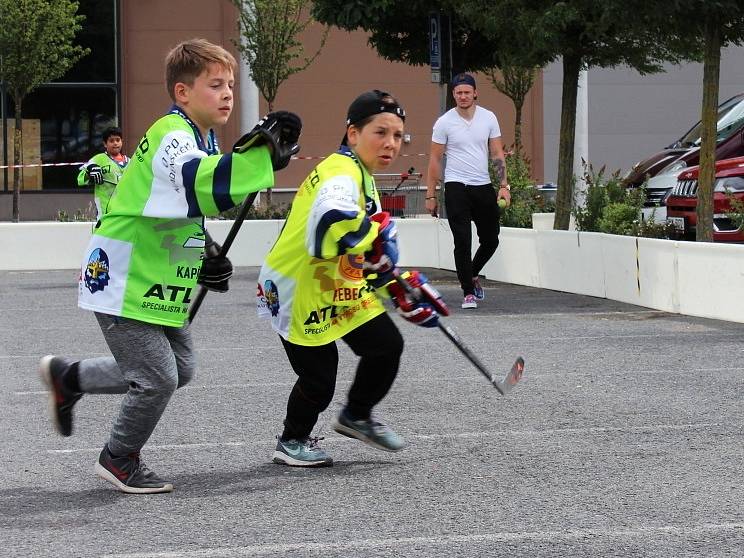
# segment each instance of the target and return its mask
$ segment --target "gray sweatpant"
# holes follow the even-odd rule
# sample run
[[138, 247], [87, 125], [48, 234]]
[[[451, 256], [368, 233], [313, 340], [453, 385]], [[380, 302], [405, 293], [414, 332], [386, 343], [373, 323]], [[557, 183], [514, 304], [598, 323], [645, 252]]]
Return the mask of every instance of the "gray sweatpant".
[[79, 364], [79, 384], [83, 393], [126, 393], [119, 413], [114, 421], [108, 444], [109, 450], [116, 455], [124, 455], [139, 451], [150, 437], [175, 390], [187, 384], [193, 377], [195, 370], [195, 357], [193, 351], [193, 344], [188, 326], [182, 328], [162, 326], [99, 313], [95, 314], [113, 357], [101, 357], [82, 360]]

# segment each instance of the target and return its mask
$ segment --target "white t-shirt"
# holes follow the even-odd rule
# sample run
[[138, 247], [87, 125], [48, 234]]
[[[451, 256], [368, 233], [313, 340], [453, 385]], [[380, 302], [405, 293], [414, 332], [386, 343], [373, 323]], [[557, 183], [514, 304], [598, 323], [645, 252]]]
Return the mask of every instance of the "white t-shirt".
[[434, 123], [432, 139], [434, 143], [445, 145], [446, 164], [444, 174], [444, 182], [461, 182], [468, 185], [483, 185], [491, 182], [488, 170], [489, 154], [488, 139], [496, 138], [501, 136], [499, 123], [494, 113], [477, 105], [472, 121], [468, 121], [461, 117], [455, 108], [448, 111]]

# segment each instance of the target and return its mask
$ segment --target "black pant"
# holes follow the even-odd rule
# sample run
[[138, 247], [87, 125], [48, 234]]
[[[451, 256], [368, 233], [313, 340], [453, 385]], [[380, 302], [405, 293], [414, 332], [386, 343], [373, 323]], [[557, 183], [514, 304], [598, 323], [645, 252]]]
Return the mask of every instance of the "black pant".
[[[499, 243], [498, 237], [500, 230], [499, 217], [500, 213], [497, 201], [497, 193], [491, 184], [472, 186], [457, 182], [446, 182], [445, 187], [445, 200], [447, 216], [454, 241], [454, 256], [457, 275], [464, 295], [474, 294], [472, 278], [477, 276], [495, 252]], [[475, 223], [479, 241], [479, 247], [471, 261], [472, 244], [471, 221]]]
[[[342, 338], [357, 356], [361, 357], [348, 396], [346, 410], [353, 419], [369, 419], [372, 408], [384, 398], [396, 377], [403, 348], [403, 338], [391, 318], [384, 313], [350, 332]], [[335, 342], [320, 346], [300, 346], [280, 338], [292, 367], [298, 378], [289, 397], [282, 439], [303, 439], [311, 433], [320, 413], [326, 409], [332, 400], [335, 388], [338, 363], [338, 350]]]

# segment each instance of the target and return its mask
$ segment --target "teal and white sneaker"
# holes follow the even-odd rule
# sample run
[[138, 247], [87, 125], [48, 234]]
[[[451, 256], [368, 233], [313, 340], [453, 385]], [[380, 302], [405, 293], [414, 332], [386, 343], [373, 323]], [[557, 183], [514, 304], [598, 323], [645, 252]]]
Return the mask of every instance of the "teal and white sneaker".
[[272, 460], [275, 463], [301, 467], [324, 467], [333, 465], [333, 460], [323, 449], [319, 447], [318, 442], [323, 438], [306, 438], [302, 440], [292, 439], [284, 441], [279, 436]]
[[402, 437], [401, 437], [386, 425], [372, 419], [364, 420], [352, 420], [348, 415], [344, 409], [339, 415], [333, 426], [334, 430], [342, 435], [360, 440], [373, 447], [384, 451], [395, 452], [399, 451], [405, 447], [405, 443]]

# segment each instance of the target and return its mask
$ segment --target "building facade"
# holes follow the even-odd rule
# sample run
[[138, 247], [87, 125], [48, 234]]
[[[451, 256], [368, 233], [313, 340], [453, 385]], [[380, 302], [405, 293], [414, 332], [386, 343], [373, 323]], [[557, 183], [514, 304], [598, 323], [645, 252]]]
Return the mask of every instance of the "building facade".
[[[60, 166], [24, 167], [21, 200], [21, 220], [46, 220], [56, 218], [61, 209], [69, 215], [85, 209], [92, 198], [91, 191], [74, 186], [79, 163], [102, 149], [100, 132], [113, 123], [123, 128], [125, 152], [130, 155], [146, 128], [170, 107], [171, 102], [165, 89], [163, 60], [168, 50], [182, 40], [200, 36], [224, 46], [238, 57], [234, 43], [237, 38], [237, 12], [230, 0], [186, 0], [176, 3], [160, 0], [80, 0], [80, 12], [87, 16], [78, 42], [93, 51], [58, 81], [42, 86], [24, 100], [24, 165], [55, 164]], [[406, 133], [410, 135], [392, 172], [403, 172], [413, 167], [418, 173], [426, 170], [433, 123], [440, 113], [442, 87], [431, 82], [429, 67], [413, 67], [383, 60], [367, 43], [367, 34], [333, 29], [320, 55], [307, 70], [294, 75], [281, 86], [274, 107], [297, 112], [304, 122], [300, 158], [276, 175], [276, 188], [296, 188], [320, 158], [336, 149], [343, 134], [346, 108], [356, 95], [370, 88], [384, 89], [396, 96], [407, 110]], [[525, 104], [523, 118], [523, 141], [536, 178], [542, 178], [542, 82], [538, 79]], [[514, 109], [511, 100], [497, 92], [485, 76], [478, 75], [479, 103], [498, 114], [506, 145], [513, 143]], [[12, 129], [14, 116], [11, 103], [3, 91], [0, 138], [9, 137], [0, 150], [0, 165], [12, 165]], [[246, 129], [240, 129], [241, 100], [237, 97], [233, 114], [227, 125], [217, 131], [222, 150], [228, 150]], [[14, 169], [3, 169], [0, 175], [0, 220], [10, 220]], [[309, 54], [317, 49], [323, 28], [316, 24], [302, 38]], [[267, 112], [267, 104], [261, 99], [259, 113]]]

